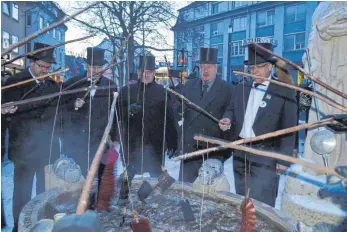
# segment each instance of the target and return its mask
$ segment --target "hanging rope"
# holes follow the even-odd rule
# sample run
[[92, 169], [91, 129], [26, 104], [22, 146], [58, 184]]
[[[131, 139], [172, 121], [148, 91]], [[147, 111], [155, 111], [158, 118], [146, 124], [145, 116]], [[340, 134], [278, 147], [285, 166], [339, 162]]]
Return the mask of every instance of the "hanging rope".
[[[90, 167], [90, 148], [91, 130], [91, 118], [92, 100], [92, 94], [89, 94], [89, 114], [88, 131], [88, 149], [87, 153], [88, 157], [88, 171]], [[88, 87], [92, 87], [93, 85], [93, 68], [91, 68], [90, 81], [90, 86]], [[93, 67], [94, 61], [94, 47], [92, 47], [92, 56], [91, 61]], [[88, 94], [88, 93], [89, 92], [85, 93]]]
[[[184, 100], [185, 99], [181, 98], [181, 105], [182, 109], [181, 107], [182, 122], [181, 139], [182, 153], [184, 153]], [[181, 162], [182, 172], [181, 171], [182, 175], [182, 181], [181, 179], [182, 187], [182, 191], [181, 195], [183, 199], [184, 197], [184, 161], [182, 158]]]

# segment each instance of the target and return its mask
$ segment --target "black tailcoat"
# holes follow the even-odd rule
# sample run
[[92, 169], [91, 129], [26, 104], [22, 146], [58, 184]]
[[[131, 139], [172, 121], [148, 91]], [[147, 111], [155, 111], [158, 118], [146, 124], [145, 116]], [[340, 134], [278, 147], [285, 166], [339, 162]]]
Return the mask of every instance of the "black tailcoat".
[[[205, 95], [203, 99], [201, 99], [202, 85], [201, 78], [187, 81], [183, 93], [185, 97], [212, 115], [219, 120], [224, 117], [231, 118], [231, 114], [227, 110], [228, 105], [230, 104], [232, 88], [229, 84], [217, 77], [210, 89]], [[187, 104], [185, 104], [184, 111], [184, 121], [183, 125], [184, 137], [184, 143], [182, 151], [184, 153], [192, 152], [197, 150], [197, 142], [192, 138], [197, 134], [201, 134], [225, 139], [226, 133], [220, 130], [218, 123], [194, 107]], [[198, 175], [198, 170], [201, 166], [202, 158], [200, 157], [196, 159], [191, 159], [184, 161], [184, 181], [193, 182]], [[222, 160], [226, 157], [230, 150], [225, 150], [227, 151], [210, 153], [208, 157], [215, 156], [220, 156]], [[201, 148], [208, 146], [200, 142]], [[181, 140], [179, 144], [181, 147]], [[210, 147], [214, 145], [209, 145]]]
[[[124, 147], [124, 152], [128, 160], [127, 149], [128, 137], [129, 139], [129, 151], [130, 157], [129, 164], [134, 166], [138, 173], [141, 173], [142, 159], [142, 133], [143, 135], [144, 153], [144, 157], [143, 171], [155, 176], [160, 174], [163, 154], [162, 155], [164, 132], [165, 102], [165, 90], [162, 85], [158, 85], [154, 80], [151, 84], [147, 84], [144, 88], [144, 84], [139, 82], [122, 88], [117, 103], [117, 108], [118, 114], [122, 116], [121, 121], [122, 129], [123, 133], [122, 140]], [[171, 102], [168, 95], [167, 104], [167, 110], [165, 140], [165, 149], [177, 150], [177, 131], [175, 125], [175, 118], [172, 109]], [[130, 91], [130, 104], [137, 103], [142, 106], [143, 104], [143, 94], [145, 91], [144, 102], [144, 123], [143, 134], [142, 129], [143, 109], [137, 114], [130, 116], [129, 131], [128, 128], [128, 91]]]

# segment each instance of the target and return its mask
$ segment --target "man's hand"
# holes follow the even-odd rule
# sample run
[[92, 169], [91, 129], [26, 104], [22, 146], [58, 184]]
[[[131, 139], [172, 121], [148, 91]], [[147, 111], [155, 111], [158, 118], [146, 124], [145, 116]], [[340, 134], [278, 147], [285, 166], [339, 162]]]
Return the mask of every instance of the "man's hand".
[[17, 106], [12, 106], [8, 107], [2, 107], [1, 110], [1, 114], [11, 114], [15, 113], [18, 108]]
[[226, 118], [224, 118], [219, 121], [219, 126], [222, 131], [226, 131], [230, 129], [231, 127], [231, 123], [230, 119]]
[[75, 102], [75, 110], [77, 110], [82, 107], [85, 103], [85, 101], [79, 98], [77, 98]]
[[277, 164], [276, 165], [276, 172], [279, 174], [283, 174], [287, 171], [288, 167], [283, 165]]

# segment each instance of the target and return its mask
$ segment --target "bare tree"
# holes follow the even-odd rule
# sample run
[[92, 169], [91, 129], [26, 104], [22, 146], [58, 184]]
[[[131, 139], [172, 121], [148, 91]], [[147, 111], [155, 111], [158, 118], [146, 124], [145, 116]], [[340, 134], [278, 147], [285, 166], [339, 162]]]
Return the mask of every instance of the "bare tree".
[[[118, 50], [121, 42], [130, 35], [128, 42], [127, 49], [126, 47], [129, 72], [134, 72], [134, 64], [135, 50], [145, 43], [149, 48], [154, 49], [158, 47], [158, 41], [161, 42], [161, 48], [166, 41], [165, 35], [161, 31], [162, 28], [170, 28], [175, 20], [176, 18], [176, 13], [171, 2], [159, 1], [108, 1], [106, 2], [101, 2], [90, 10], [87, 15], [84, 16], [86, 20], [77, 20], [83, 28], [92, 33], [103, 34], [107, 36], [111, 42], [113, 47], [113, 51]], [[81, 8], [87, 3], [77, 2], [77, 8]], [[139, 46], [135, 41], [141, 41]], [[120, 54], [124, 54], [122, 51]], [[118, 73], [122, 76], [122, 73]]]

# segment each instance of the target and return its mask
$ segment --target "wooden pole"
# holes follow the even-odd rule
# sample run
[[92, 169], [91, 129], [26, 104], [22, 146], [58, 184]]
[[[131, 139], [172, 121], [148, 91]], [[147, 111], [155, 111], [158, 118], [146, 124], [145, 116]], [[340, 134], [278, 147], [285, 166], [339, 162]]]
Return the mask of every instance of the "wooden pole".
[[242, 75], [247, 76], [249, 76], [253, 78], [263, 79], [264, 81], [268, 81], [275, 84], [289, 88], [306, 93], [307, 94], [313, 96], [330, 105], [344, 112], [347, 112], [347, 108], [324, 97], [318, 94], [313, 92], [299, 87], [294, 85], [278, 81], [272, 79], [266, 78], [259, 76], [246, 73], [243, 72], [233, 71], [233, 73]]
[[110, 131], [112, 127], [114, 116], [115, 111], [115, 107], [118, 95], [118, 92], [115, 92], [114, 95], [110, 113], [108, 123], [106, 127], [101, 141], [98, 148], [91, 165], [89, 170], [87, 176], [77, 207], [76, 214], [80, 214], [79, 215], [84, 213], [87, 207], [89, 195], [89, 192], [92, 186], [94, 178], [95, 177], [99, 167], [100, 162], [102, 158]]
[[251, 43], [251, 44], [260, 49], [280, 59], [289, 64], [301, 72], [309, 79], [313, 81], [334, 93], [346, 99], [347, 99], [347, 95], [323, 82], [317, 78], [314, 77], [305, 71], [303, 68], [289, 60], [282, 57], [276, 54], [262, 46], [256, 43]]
[[12, 50], [25, 44], [29, 41], [50, 30], [60, 25], [69, 21], [78, 15], [82, 13], [91, 7], [95, 6], [96, 5], [100, 3], [98, 2], [94, 2], [96, 3], [91, 4], [84, 8], [78, 11], [72, 15], [70, 16], [65, 17], [61, 20], [47, 27], [46, 27], [35, 33], [26, 37], [22, 40], [13, 45], [6, 49], [1, 53], [1, 56], [3, 56], [12, 51]]
[[2, 87], [1, 90], [9, 89], [10, 88], [21, 85], [34, 81], [46, 78], [53, 75], [63, 72], [70, 70], [67, 67], [66, 69], [62, 69], [55, 72], [46, 74], [35, 78], [33, 78], [19, 82], [9, 85]]
[[292, 157], [281, 154], [259, 150], [252, 148], [244, 146], [238, 145], [233, 145], [227, 142], [221, 140], [217, 138], [210, 137], [208, 138], [202, 138], [198, 141], [202, 141], [208, 143], [217, 144], [226, 147], [234, 149], [240, 150], [257, 155], [276, 159], [281, 160], [288, 162], [302, 165], [312, 169], [316, 171], [334, 175], [341, 179], [345, 178], [332, 169], [316, 164], [315, 164], [302, 160]]
[[46, 47], [33, 51], [32, 52], [20, 55], [0, 65], [3, 66], [9, 64], [18, 59], [23, 58], [21, 57], [31, 56], [40, 52], [41, 52], [52, 49], [65, 45], [71, 43], [84, 40], [89, 38], [94, 37], [94, 35], [91, 35], [87, 36], [80, 38], [68, 41], [55, 45]]
[[219, 124], [219, 120], [209, 113], [203, 109], [199, 106], [195, 104], [188, 99], [184, 96], [183, 95], [176, 92], [167, 87], [164, 88], [166, 89], [170, 92], [182, 99], [184, 100], [190, 105], [201, 111], [201, 112], [205, 114], [209, 117], [214, 121]]
[[[305, 129], [316, 127], [323, 126], [323, 125], [332, 124], [336, 122], [333, 118], [328, 118], [317, 122], [313, 122], [300, 125], [276, 131], [258, 136], [245, 139], [236, 140], [236, 141], [228, 143], [229, 144], [234, 145], [238, 145], [246, 143], [249, 143], [266, 139], [295, 132], [300, 130]], [[193, 152], [184, 154], [180, 156], [175, 157], [174, 160], [188, 159], [191, 158], [195, 157], [200, 156], [207, 153], [218, 151], [226, 149], [226, 147], [220, 146], [216, 146], [218, 147], [213, 147]], [[193, 136], [195, 140], [200, 140], [207, 137], [202, 135]]]
[[3, 107], [8, 107], [26, 104], [34, 102], [48, 99], [61, 96], [62, 95], [67, 95], [71, 94], [76, 93], [87, 91], [91, 89], [99, 90], [112, 89], [118, 89], [118, 86], [102, 86], [100, 87], [88, 87], [80, 88], [72, 90], [68, 90], [51, 94], [38, 97], [21, 100], [18, 101], [5, 103], [0, 106]]

